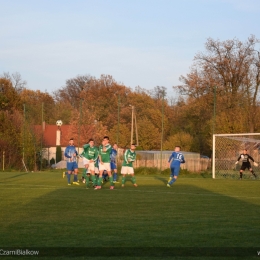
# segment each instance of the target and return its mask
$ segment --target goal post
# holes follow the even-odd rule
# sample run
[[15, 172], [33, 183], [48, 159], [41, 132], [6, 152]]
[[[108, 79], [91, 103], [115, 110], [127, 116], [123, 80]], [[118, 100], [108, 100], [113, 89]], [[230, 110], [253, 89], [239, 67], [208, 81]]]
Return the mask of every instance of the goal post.
[[[236, 165], [235, 163], [240, 155], [244, 149], [247, 149], [249, 156], [250, 154], [257, 163], [260, 159], [260, 133], [243, 133], [239, 134], [213, 134], [212, 157], [212, 178], [239, 178], [239, 170], [241, 165], [241, 161]], [[252, 174], [248, 170], [244, 171], [244, 175], [246, 178], [250, 178]], [[253, 163], [251, 163], [253, 169], [256, 171], [260, 168], [253, 166]]]

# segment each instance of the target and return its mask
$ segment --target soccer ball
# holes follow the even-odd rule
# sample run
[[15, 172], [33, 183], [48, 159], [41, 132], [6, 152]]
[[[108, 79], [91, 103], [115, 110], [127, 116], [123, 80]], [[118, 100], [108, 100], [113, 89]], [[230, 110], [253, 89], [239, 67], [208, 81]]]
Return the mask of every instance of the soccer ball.
[[61, 120], [57, 120], [56, 123], [56, 124], [59, 128], [62, 124], [62, 121]]

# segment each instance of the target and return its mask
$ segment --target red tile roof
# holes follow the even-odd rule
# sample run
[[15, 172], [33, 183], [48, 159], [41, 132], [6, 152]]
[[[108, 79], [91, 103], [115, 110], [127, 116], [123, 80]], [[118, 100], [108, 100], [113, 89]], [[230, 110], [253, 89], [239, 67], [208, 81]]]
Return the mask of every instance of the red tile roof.
[[[45, 124], [45, 129], [43, 133], [43, 146], [46, 147], [55, 147], [56, 145], [56, 133], [58, 129], [59, 128], [55, 125], [49, 125]], [[68, 136], [71, 125], [63, 125], [60, 127], [61, 133], [61, 137], [60, 142], [62, 147], [66, 147], [68, 145], [70, 137]], [[40, 137], [42, 133], [42, 129], [43, 129], [42, 125], [35, 125], [35, 130], [38, 137], [40, 138]]]

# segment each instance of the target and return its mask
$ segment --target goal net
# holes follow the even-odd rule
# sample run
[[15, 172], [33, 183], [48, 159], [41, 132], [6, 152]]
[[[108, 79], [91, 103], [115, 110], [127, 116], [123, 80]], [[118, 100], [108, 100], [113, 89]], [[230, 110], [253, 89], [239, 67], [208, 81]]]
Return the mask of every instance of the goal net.
[[[213, 134], [213, 143], [212, 166], [212, 178], [230, 178], [239, 179], [239, 171], [242, 163], [240, 159], [239, 164], [235, 164], [239, 156], [246, 148], [248, 153], [252, 158], [253, 156], [254, 161], [258, 163], [260, 159], [260, 133], [246, 133], [242, 134]], [[254, 175], [252, 175], [247, 168], [243, 173], [243, 178], [250, 178]], [[256, 174], [260, 171], [260, 167], [255, 167], [251, 161], [251, 165]]]

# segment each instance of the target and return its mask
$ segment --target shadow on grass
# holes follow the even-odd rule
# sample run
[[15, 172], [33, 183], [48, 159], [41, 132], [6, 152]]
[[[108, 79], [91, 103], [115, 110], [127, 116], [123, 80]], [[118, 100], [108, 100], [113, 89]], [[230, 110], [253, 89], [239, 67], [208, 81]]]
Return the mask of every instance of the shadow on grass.
[[168, 182], [166, 178], [165, 180], [165, 177], [155, 176], [154, 179], [161, 181], [165, 186]]
[[[16, 193], [9, 195], [8, 200], [2, 200], [1, 204], [2, 212], [0, 216], [2, 224], [0, 242], [1, 247], [30, 247], [43, 250], [43, 256], [59, 256], [63, 259], [69, 256], [80, 257], [88, 256], [94, 258], [108, 256], [124, 259], [129, 256], [140, 257], [150, 257], [157, 256], [168, 257], [172, 256], [185, 257], [200, 256], [200, 259], [208, 259], [212, 256], [216, 257], [237, 256], [248, 259], [256, 254], [255, 247], [258, 247], [260, 229], [259, 218], [260, 206], [235, 198], [237, 187], [231, 184], [228, 191], [234, 190], [234, 197], [213, 192], [215, 182], [204, 180], [205, 188], [192, 185], [192, 180], [187, 180], [186, 184], [176, 184], [171, 189], [157, 185], [147, 185], [149, 180], [142, 180], [146, 185], [133, 188], [130, 184], [124, 188], [117, 188], [111, 191], [106, 183], [101, 190], [88, 190], [82, 185], [47, 191], [41, 196], [36, 198], [36, 192], [42, 188], [23, 190], [25, 196], [31, 196], [31, 202], [24, 204], [21, 194], [17, 199]], [[156, 180], [165, 183], [165, 179], [155, 176]], [[0, 188], [3, 198], [5, 189]], [[17, 206], [18, 201], [22, 202]], [[242, 194], [247, 198], [247, 194]], [[14, 207], [12, 202], [16, 203]]]
[[[27, 172], [22, 173], [10, 176], [7, 175], [11, 174], [13, 173], [3, 173], [5, 172], [1, 173], [1, 174], [5, 174], [5, 178], [3, 179], [11, 179], [19, 177], [26, 175], [30, 174]], [[1, 181], [2, 183], [5, 181]]]

